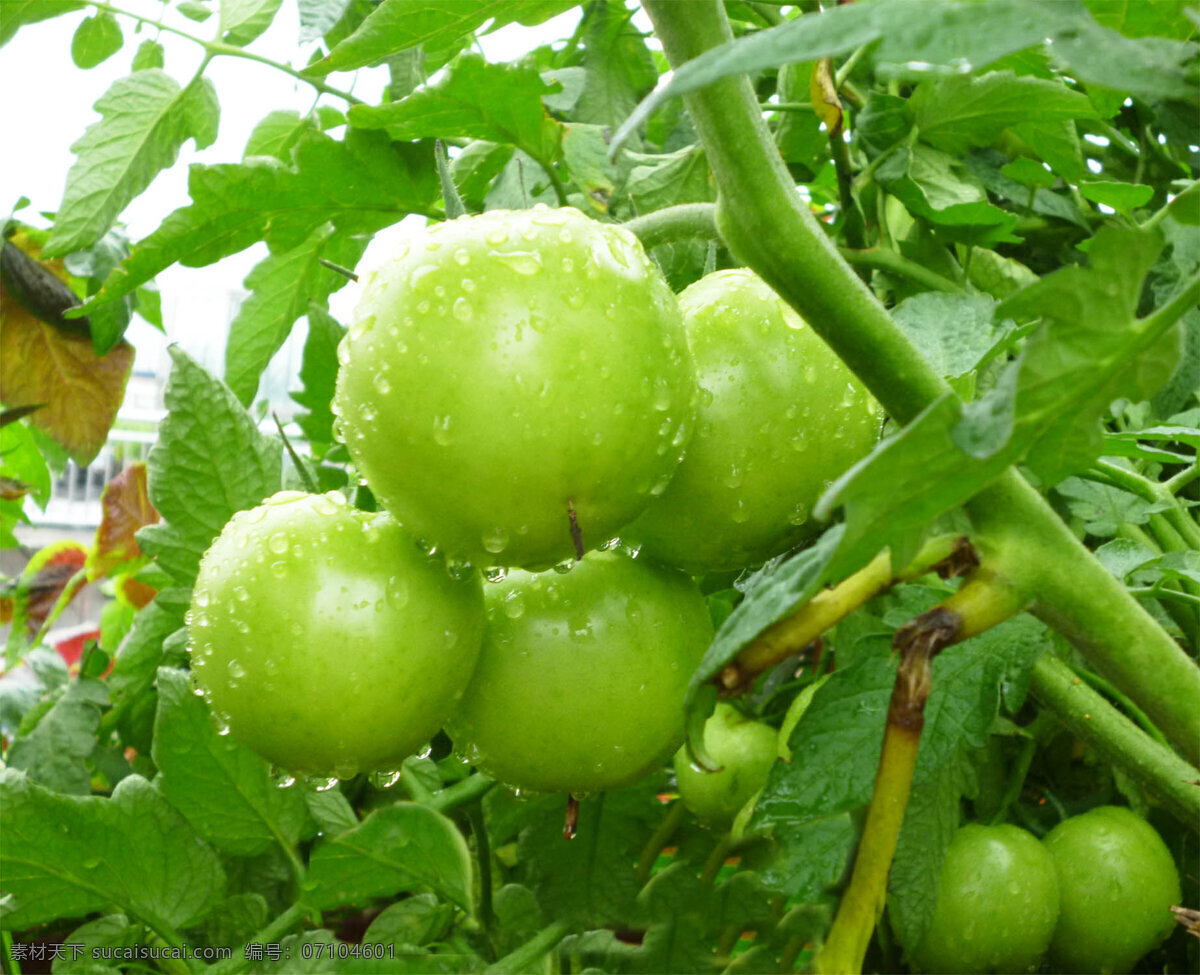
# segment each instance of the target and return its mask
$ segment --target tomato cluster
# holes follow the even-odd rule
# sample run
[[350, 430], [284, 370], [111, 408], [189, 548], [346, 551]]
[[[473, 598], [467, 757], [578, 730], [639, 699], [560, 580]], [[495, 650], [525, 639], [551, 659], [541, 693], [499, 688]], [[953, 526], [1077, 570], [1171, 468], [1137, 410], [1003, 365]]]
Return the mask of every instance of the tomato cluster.
[[[288, 770], [348, 772], [394, 766], [444, 725], [478, 767], [514, 786], [551, 791], [592, 791], [624, 784], [663, 764], [682, 741], [682, 695], [713, 633], [704, 598], [689, 574], [754, 565], [793, 546], [808, 530], [807, 514], [823, 487], [871, 448], [880, 425], [870, 396], [805, 323], [748, 270], [716, 272], [676, 297], [633, 235], [569, 209], [497, 211], [440, 223], [396, 248], [363, 278], [360, 304], [340, 351], [334, 414], [355, 468], [387, 513], [357, 512], [337, 496], [280, 495], [232, 520], [202, 561], [190, 623], [196, 681], [219, 717], [244, 741]], [[772, 729], [724, 720], [712, 751], [750, 769], [696, 784], [680, 765], [680, 785], [712, 821], [728, 820], [763, 781], [775, 750]]]
[[1180, 877], [1167, 846], [1151, 825], [1127, 808], [1105, 806], [1062, 821], [1040, 843], [1031, 833], [1011, 825], [965, 825], [955, 834], [942, 863], [936, 910], [922, 941], [908, 952], [918, 971], [954, 973], [1031, 972], [1048, 952], [1052, 972], [1115, 974], [1131, 971], [1137, 960], [1163, 942], [1175, 924], [1169, 908], [1181, 899]]

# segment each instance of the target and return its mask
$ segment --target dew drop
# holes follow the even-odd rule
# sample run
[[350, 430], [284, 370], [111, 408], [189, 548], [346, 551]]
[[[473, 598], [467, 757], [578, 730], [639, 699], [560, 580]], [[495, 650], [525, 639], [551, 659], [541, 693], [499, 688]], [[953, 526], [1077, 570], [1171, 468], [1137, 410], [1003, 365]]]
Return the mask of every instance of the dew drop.
[[436, 443], [443, 446], [450, 444], [452, 439], [451, 432], [451, 418], [449, 414], [434, 417], [433, 432], [433, 438]]
[[471, 320], [473, 316], [473, 310], [469, 301], [463, 297], [459, 297], [454, 303], [452, 310], [454, 317], [461, 322], [467, 322]]
[[485, 550], [491, 553], [496, 554], [504, 551], [508, 544], [509, 540], [509, 534], [503, 527], [495, 526], [487, 530], [482, 534], [481, 539], [482, 544]]
[[389, 381], [384, 373], [380, 372], [375, 375], [373, 379], [373, 385], [377, 392], [383, 395], [389, 394], [391, 386]]

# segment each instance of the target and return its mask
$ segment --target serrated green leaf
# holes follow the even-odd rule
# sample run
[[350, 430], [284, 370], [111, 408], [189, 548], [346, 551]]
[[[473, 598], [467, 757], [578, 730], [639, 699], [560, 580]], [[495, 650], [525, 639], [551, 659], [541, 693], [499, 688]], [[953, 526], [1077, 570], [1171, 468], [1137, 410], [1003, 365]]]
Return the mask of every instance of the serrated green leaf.
[[1055, 491], [1066, 499], [1072, 513], [1083, 520], [1085, 531], [1098, 538], [1109, 538], [1117, 534], [1123, 524], [1142, 525], [1148, 522], [1152, 514], [1170, 507], [1170, 502], [1152, 503], [1113, 486], [1073, 477], [1065, 480], [1056, 486]]
[[317, 845], [311, 856], [304, 902], [322, 910], [344, 905], [365, 903], [374, 897], [389, 896], [421, 886], [429, 886], [469, 914], [473, 911], [472, 888], [472, 860], [463, 836], [449, 819], [428, 807], [408, 802], [399, 802], [372, 812], [361, 824]]
[[185, 139], [194, 138], [203, 143], [209, 131], [196, 132], [196, 121], [204, 116], [196, 112], [196, 89], [181, 90], [175, 81], [158, 69], [146, 69], [117, 80], [93, 107], [102, 115], [71, 148], [77, 158], [68, 175], [64, 197], [58, 211], [53, 234], [43, 250], [43, 257], [65, 254], [88, 247], [104, 234], [129, 202], [147, 188], [158, 172], [174, 163]]
[[311, 115], [302, 116], [297, 112], [290, 110], [277, 110], [271, 112], [256, 125], [247, 141], [243, 158], [247, 159], [253, 156], [271, 156], [286, 163], [291, 161], [292, 151], [306, 132], [318, 131], [316, 123]]
[[573, 0], [530, 0], [517, 4], [504, 0], [383, 0], [349, 36], [336, 45], [327, 57], [306, 70], [319, 75], [376, 64], [397, 53], [420, 45], [424, 50], [427, 70], [432, 71], [444, 64], [462, 48], [471, 33], [489, 21], [492, 31], [510, 23], [518, 23], [528, 26], [539, 24], [573, 5]]
[[76, 66], [83, 69], [89, 69], [98, 65], [119, 51], [123, 45], [123, 35], [119, 24], [115, 17], [103, 10], [94, 15], [81, 21], [73, 36], [71, 46], [71, 57]]
[[1130, 38], [1085, 19], [1075, 31], [1056, 37], [1050, 51], [1072, 76], [1087, 84], [1102, 86], [1149, 101], [1164, 99], [1182, 99], [1195, 103], [1198, 93], [1194, 66], [1189, 72], [1188, 63], [1197, 56], [1197, 44], [1158, 37]]
[[234, 513], [254, 506], [281, 487], [281, 443], [263, 435], [229, 389], [205, 371], [175, 345], [169, 350], [174, 364], [163, 396], [168, 415], [160, 422], [159, 437], [148, 458], [149, 497], [166, 523], [144, 527], [137, 535], [143, 551], [155, 557], [161, 567], [187, 586], [194, 581], [201, 556]]
[[445, 76], [433, 86], [421, 88], [400, 101], [378, 106], [352, 105], [348, 117], [351, 125], [361, 128], [387, 130], [392, 139], [407, 140], [426, 138], [467, 137], [514, 145], [543, 163], [553, 162], [561, 153], [563, 126], [547, 115], [541, 96], [551, 89], [531, 64], [490, 64], [477, 54], [463, 54], [447, 67]]
[[354, 267], [361, 257], [367, 242], [365, 238], [340, 235], [330, 229], [316, 231], [309, 239], [293, 250], [268, 256], [251, 271], [243, 284], [251, 293], [241, 306], [231, 324], [225, 353], [225, 382], [245, 406], [254, 400], [262, 373], [286, 340], [296, 320], [306, 313], [311, 302], [323, 303], [329, 295], [348, 283], [345, 277], [323, 266], [319, 259], [324, 258], [342, 266]]
[[310, 304], [307, 312], [309, 329], [305, 344], [300, 375], [302, 389], [292, 393], [293, 401], [310, 411], [297, 417], [296, 421], [310, 441], [319, 444], [333, 443], [331, 401], [334, 394], [338, 369], [337, 347], [347, 331], [320, 305]]
[[636, 915], [636, 898], [639, 886], [635, 870], [639, 852], [662, 815], [651, 787], [644, 784], [581, 800], [575, 838], [568, 842], [563, 839], [565, 800], [548, 804], [534, 822], [521, 833], [517, 855], [526, 868], [526, 882], [532, 887], [546, 916], [581, 924], [627, 925]]
[[87, 311], [117, 299], [177, 262], [190, 267], [204, 266], [265, 239], [273, 253], [298, 247], [315, 230], [330, 221], [343, 234], [369, 234], [412, 213], [432, 214], [440, 192], [431, 154], [425, 147], [393, 145], [384, 134], [351, 130], [342, 142], [318, 133], [304, 134], [296, 148], [291, 168], [274, 159], [256, 157], [243, 164], [193, 165], [188, 179], [192, 205], [174, 211], [153, 234], [136, 245], [129, 259], [112, 272], [103, 290], [85, 305]]
[[212, 12], [211, 8], [201, 0], [182, 0], [184, 1], [176, 4], [176, 10], [187, 18], [196, 22], [202, 22], [206, 20], [211, 16]]
[[270, 764], [244, 745], [215, 731], [208, 707], [193, 693], [188, 676], [181, 671], [164, 668], [158, 672], [158, 707], [152, 754], [160, 773], [158, 784], [163, 794], [198, 833], [218, 849], [238, 856], [255, 856], [278, 842], [295, 844], [309, 818], [301, 788], [280, 789], [272, 780]]
[[994, 301], [988, 297], [977, 295], [958, 295], [936, 292], [928, 292], [911, 297], [900, 303], [892, 312], [893, 318], [939, 375], [949, 379], [958, 378], [974, 370], [985, 356], [1008, 330], [993, 322]]
[[100, 681], [81, 677], [70, 684], [67, 690], [41, 718], [33, 729], [10, 743], [7, 759], [9, 767], [25, 771], [31, 780], [59, 793], [86, 796], [91, 790], [91, 775], [85, 763], [95, 747], [102, 708], [109, 704], [108, 688]]
[[[65, 940], [66, 944], [72, 946], [53, 962], [52, 969], [54, 975], [100, 975], [117, 969], [102, 965], [93, 952], [99, 949], [128, 949], [145, 942], [148, 933], [142, 925], [133, 923], [122, 914], [111, 914], [81, 925], [69, 934]], [[81, 949], [76, 957], [75, 945]], [[117, 955], [109, 955], [115, 960]]]
[[1070, 89], [1060, 82], [1017, 76], [1010, 71], [995, 71], [969, 78], [953, 78], [924, 83], [917, 88], [909, 102], [921, 138], [930, 145], [949, 153], [963, 153], [973, 146], [987, 146], [994, 142], [1004, 129], [1021, 123], [1033, 116], [1041, 122], [1095, 117], [1095, 111], [1086, 95]]
[[652, 89], [657, 81], [657, 72], [641, 31], [630, 29], [630, 12], [623, 3], [594, 4], [585, 15], [588, 19], [582, 38], [584, 71], [582, 88], [572, 116], [572, 121], [616, 128], [635, 108], [639, 99]]
[[5, 926], [18, 930], [40, 923], [116, 909], [147, 922], [183, 927], [200, 921], [222, 894], [225, 876], [214, 852], [190, 830], [185, 820], [141, 777], [133, 774], [119, 782], [111, 798], [59, 796], [29, 781], [24, 773], [8, 768], [0, 772], [0, 794], [5, 812], [5, 827], [0, 833], [0, 856], [6, 891], [13, 899], [13, 908], [5, 914]]
[[992, 243], [1011, 239], [1011, 231], [1016, 222], [1016, 216], [991, 204], [983, 187], [961, 160], [935, 149], [920, 144], [912, 146], [902, 145], [892, 150], [876, 169], [875, 176], [877, 182], [900, 200], [911, 213], [939, 225], [939, 230], [953, 239], [976, 244]]
[[[363, 936], [363, 945], [374, 944], [425, 946], [442, 939], [449, 929], [455, 914], [454, 906], [440, 901], [432, 894], [417, 894], [399, 901], [385, 908], [372, 922]], [[504, 894], [513, 884], [498, 891], [495, 898], [498, 916], [502, 917]]]

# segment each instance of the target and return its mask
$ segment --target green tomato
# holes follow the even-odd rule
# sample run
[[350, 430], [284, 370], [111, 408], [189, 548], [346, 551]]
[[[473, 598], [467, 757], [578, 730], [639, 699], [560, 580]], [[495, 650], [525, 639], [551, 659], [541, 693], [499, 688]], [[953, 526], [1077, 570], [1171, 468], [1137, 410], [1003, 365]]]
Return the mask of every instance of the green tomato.
[[339, 494], [313, 495], [281, 491], [260, 506], [234, 515], [202, 559], [188, 618], [194, 679], [218, 717], [240, 741], [292, 772], [334, 772], [340, 776], [396, 766], [437, 732], [466, 686], [479, 653], [483, 628], [483, 603], [479, 578], [452, 579], [441, 561], [428, 558], [389, 516], [355, 510]]
[[752, 271], [737, 268], [708, 275], [685, 290], [679, 300], [700, 387], [695, 433], [674, 479], [637, 522], [621, 534], [658, 559], [696, 574], [753, 565], [785, 551], [813, 532], [808, 516], [827, 486], [870, 450], [879, 436], [881, 418], [874, 400], [815, 332]]
[[1040, 842], [1031, 833], [1011, 825], [987, 826], [972, 824], [960, 827], [947, 850], [940, 872], [937, 902], [932, 922], [915, 951], [909, 952], [914, 963], [921, 970], [938, 973], [1026, 972], [1034, 968], [1050, 943], [1059, 911], [1059, 895], [1054, 863]]
[[589, 220], [575, 209], [494, 211], [438, 224], [396, 249], [365, 281], [353, 324], [339, 352], [341, 362], [334, 405], [341, 434], [360, 472], [389, 511], [415, 535], [443, 549], [448, 558], [480, 564], [544, 568], [574, 553], [568, 509], [572, 505], [587, 549], [600, 546], [643, 510], [653, 495], [665, 489], [689, 437], [697, 390], [675, 297], [636, 239], [622, 228]]
[[774, 728], [746, 717], [730, 704], [720, 702], [704, 726], [704, 744], [709, 756], [721, 766], [721, 770], [711, 773], [698, 769], [691, 764], [686, 748], [682, 748], [676, 753], [674, 764], [680, 795], [686, 806], [700, 818], [720, 827], [728, 827], [742, 808], [764, 786], [777, 753], [777, 733]]
[[564, 574], [513, 572], [503, 582], [485, 586], [487, 625], [478, 667], [448, 728], [458, 747], [485, 772], [512, 786], [536, 791], [585, 793], [624, 785], [661, 766], [681, 742], [684, 729], [683, 701], [689, 680], [713, 635], [705, 599], [685, 575], [609, 550], [589, 554]]
[[1176, 926], [1169, 908], [1181, 900], [1180, 878], [1169, 850], [1154, 828], [1127, 808], [1107, 806], [1065, 820], [1048, 833], [1043, 842], [1057, 866], [1063, 908], [1050, 950], [1050, 959], [1057, 972], [1122, 973], [1130, 971], [1139, 958], [1159, 945]]

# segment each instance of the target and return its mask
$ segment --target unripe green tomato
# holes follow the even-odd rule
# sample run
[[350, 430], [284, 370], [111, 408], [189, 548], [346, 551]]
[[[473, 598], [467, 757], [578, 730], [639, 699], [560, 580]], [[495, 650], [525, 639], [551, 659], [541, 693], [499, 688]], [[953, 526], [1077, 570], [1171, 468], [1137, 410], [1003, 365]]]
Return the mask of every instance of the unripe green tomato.
[[911, 959], [920, 970], [937, 973], [1020, 973], [1033, 969], [1049, 945], [1059, 913], [1058, 885], [1054, 865], [1043, 846], [1031, 833], [1011, 825], [988, 826], [971, 824], [959, 828], [946, 852], [941, 871], [934, 918], [916, 950], [910, 952]]
[[538, 791], [584, 793], [626, 785], [663, 764], [683, 739], [683, 702], [688, 683], [713, 634], [704, 597], [687, 576], [614, 551], [592, 552], [564, 574], [513, 572], [502, 582], [485, 586], [487, 625], [479, 665], [447, 729], [467, 758], [488, 774], [511, 786]]
[[1130, 971], [1139, 958], [1162, 943], [1176, 925], [1169, 908], [1182, 897], [1179, 874], [1166, 844], [1150, 824], [1125, 807], [1105, 806], [1063, 821], [1046, 835], [1043, 841], [1058, 870], [1062, 911], [1049, 954], [1055, 972], [1122, 973]]
[[711, 273], [685, 290], [678, 298], [701, 389], [695, 431], [678, 471], [665, 491], [621, 537], [642, 545], [646, 554], [695, 574], [750, 566], [786, 550], [811, 533], [810, 512], [828, 485], [871, 450], [879, 435], [881, 417], [872, 397], [822, 340], [780, 297], [747, 268]]
[[193, 677], [217, 716], [244, 743], [291, 772], [351, 774], [396, 766], [436, 733], [466, 686], [479, 652], [484, 624], [479, 576], [451, 579], [442, 561], [428, 558], [388, 515], [352, 509], [340, 494], [312, 495], [281, 491], [256, 508], [236, 513], [202, 558], [188, 619]]
[[636, 239], [622, 228], [589, 220], [576, 210], [539, 208], [526, 211], [495, 211], [436, 224], [415, 239], [401, 244], [366, 278], [352, 327], [344, 341], [334, 406], [341, 435], [361, 473], [384, 505], [411, 533], [441, 548], [448, 558], [477, 564], [545, 568], [574, 554], [567, 506], [573, 506], [586, 548], [598, 547], [636, 516], [672, 476], [690, 433], [697, 389], [675, 297]]
[[686, 806], [700, 818], [717, 826], [727, 827], [750, 798], [764, 786], [777, 753], [777, 731], [770, 726], [746, 717], [734, 707], [726, 703], [719, 703], [705, 724], [704, 744], [709, 756], [722, 767], [720, 771], [710, 773], [693, 767], [685, 747], [675, 754], [674, 764], [680, 795]]

